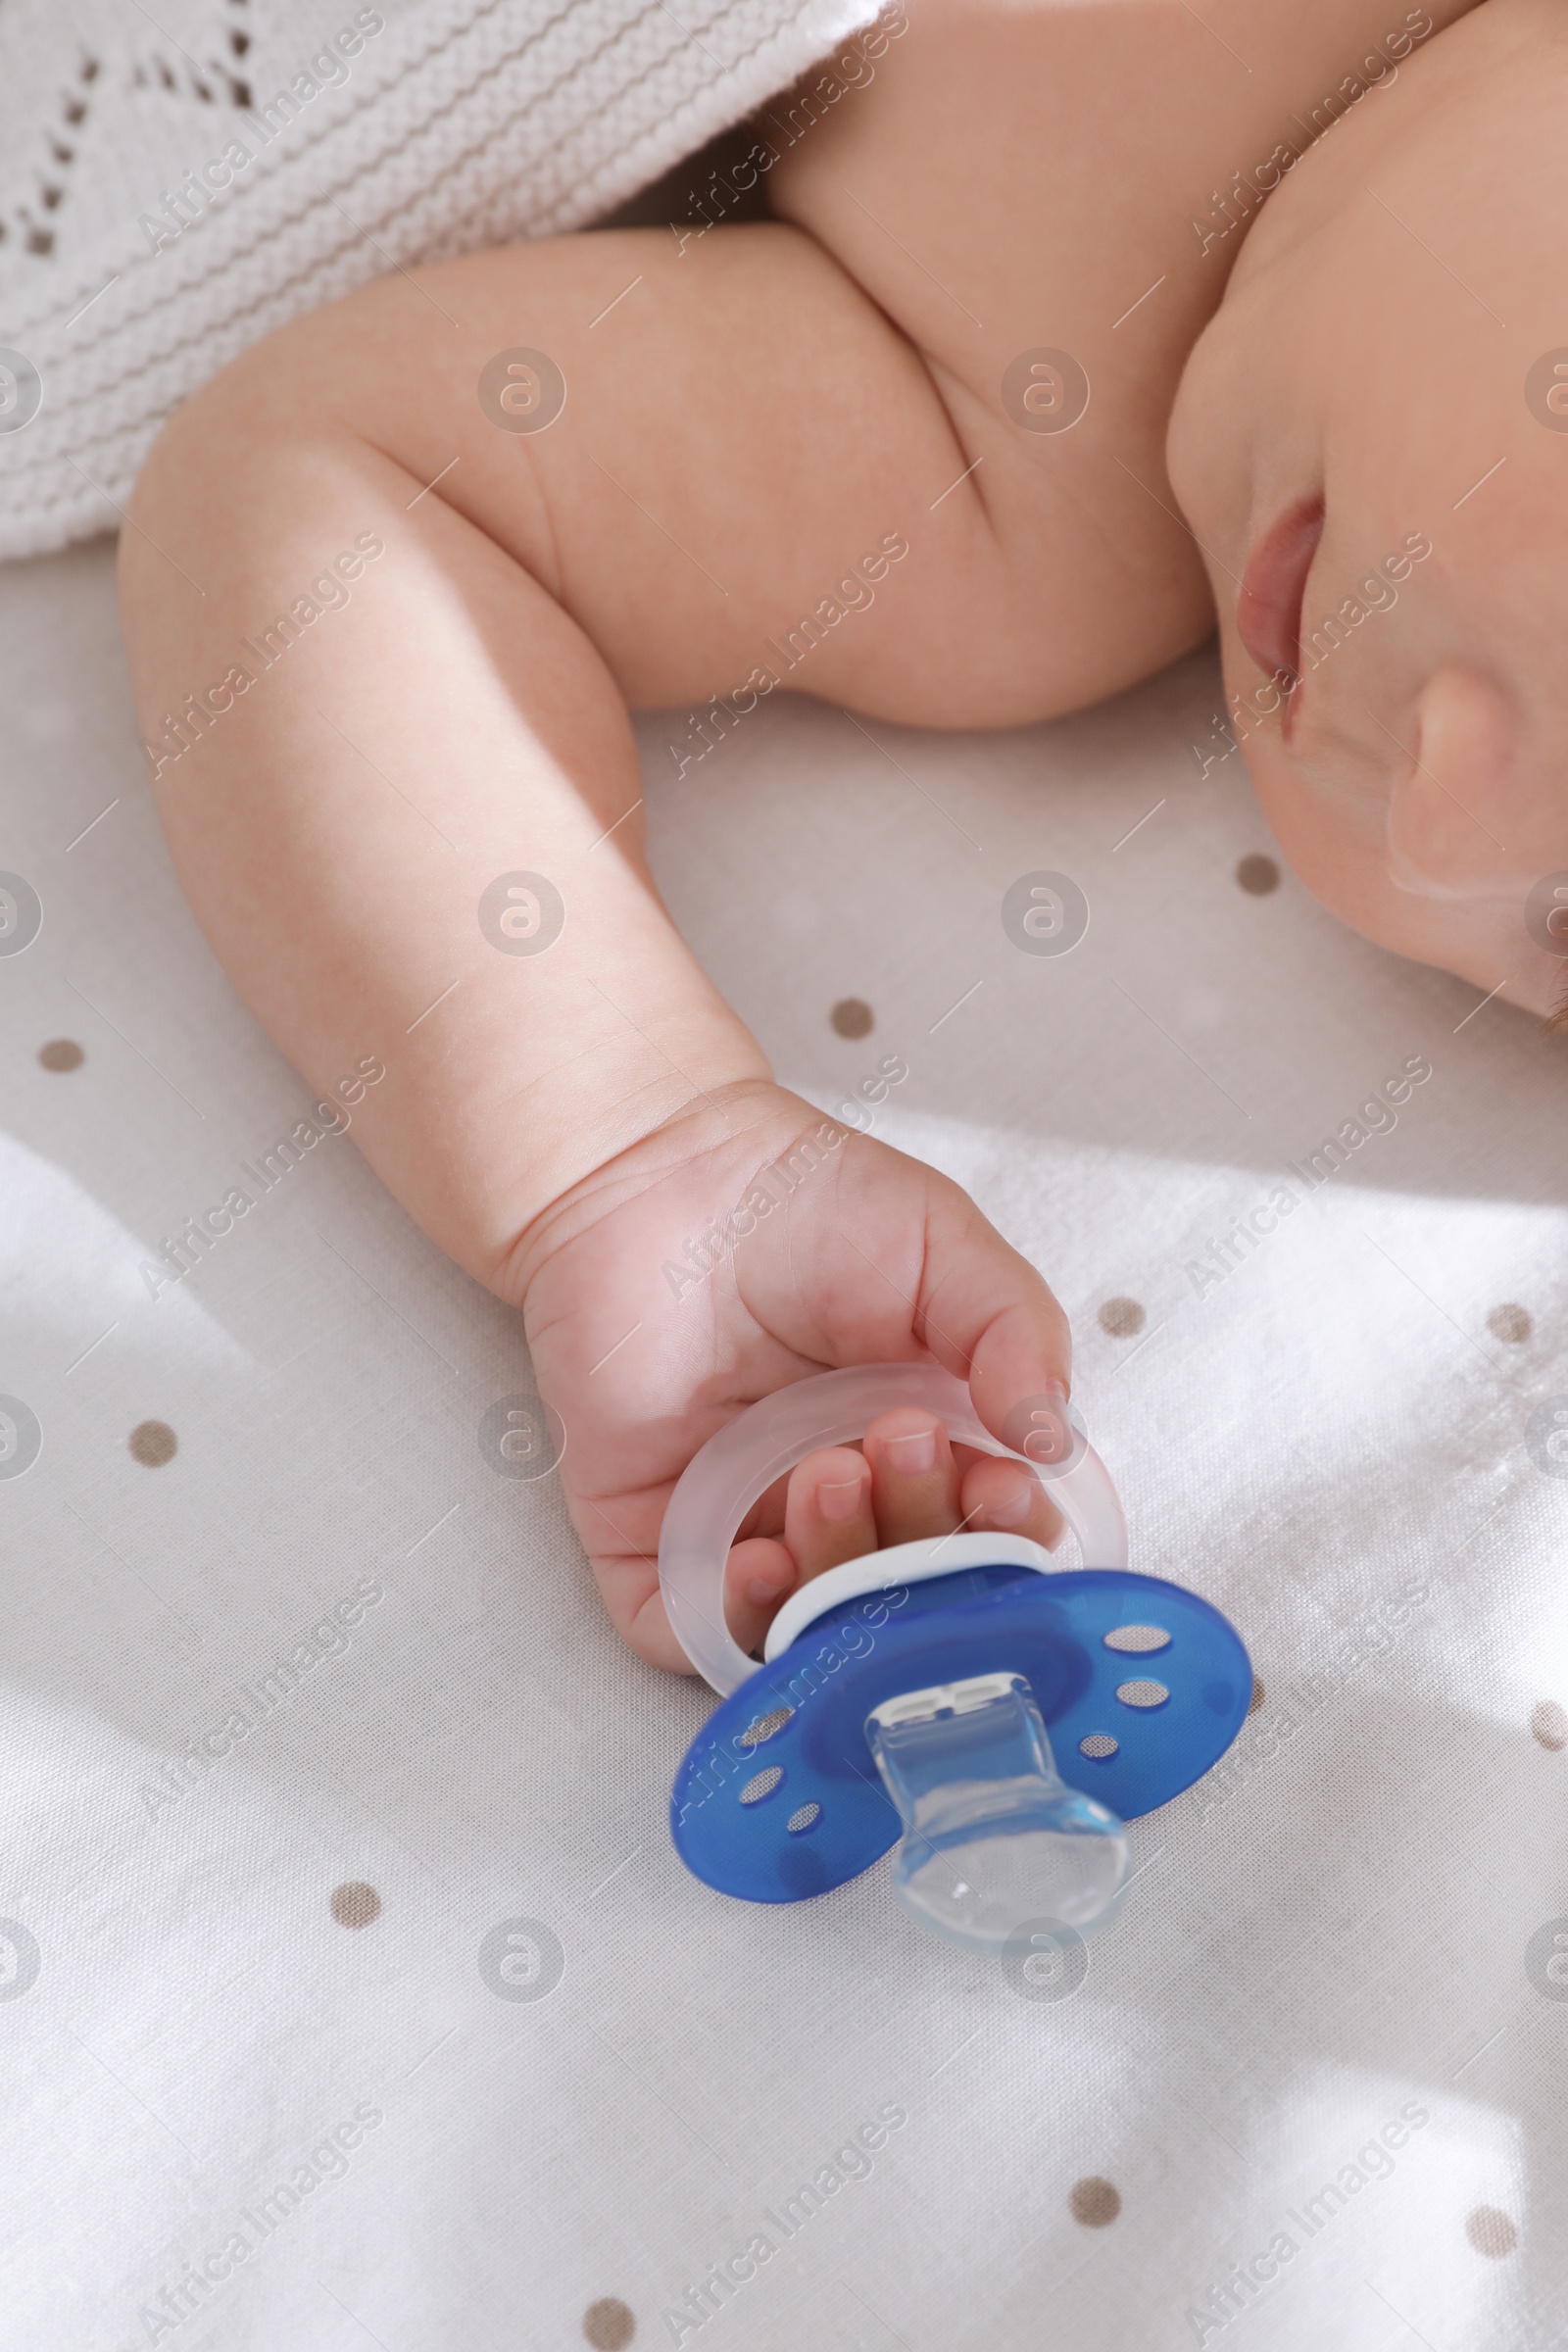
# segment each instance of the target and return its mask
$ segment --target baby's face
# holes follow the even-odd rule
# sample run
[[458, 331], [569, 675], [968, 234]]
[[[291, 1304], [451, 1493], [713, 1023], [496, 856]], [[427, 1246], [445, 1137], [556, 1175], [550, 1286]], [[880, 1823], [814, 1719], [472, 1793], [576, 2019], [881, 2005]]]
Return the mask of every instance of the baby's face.
[[1568, 977], [1568, 305], [1563, 267], [1568, 219], [1568, 24], [1549, 0], [1489, 0], [1406, 60], [1393, 85], [1374, 88], [1291, 171], [1249, 233], [1224, 302], [1188, 362], [1169, 435], [1172, 480], [1215, 584], [1232, 726], [1285, 852], [1313, 893], [1366, 936], [1545, 1012]]

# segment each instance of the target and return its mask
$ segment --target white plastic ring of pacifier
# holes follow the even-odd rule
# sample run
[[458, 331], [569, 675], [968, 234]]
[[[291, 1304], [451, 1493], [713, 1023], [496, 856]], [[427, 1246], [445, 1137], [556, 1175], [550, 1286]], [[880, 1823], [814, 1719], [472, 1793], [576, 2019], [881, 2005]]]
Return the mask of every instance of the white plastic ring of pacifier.
[[[820, 1447], [857, 1442], [879, 1413], [906, 1404], [929, 1409], [943, 1421], [952, 1442], [1021, 1462], [1039, 1477], [1070, 1527], [1087, 1567], [1120, 1568], [1127, 1564], [1127, 1526], [1111, 1478], [1073, 1415], [1073, 1450], [1063, 1464], [1043, 1465], [1005, 1446], [979, 1421], [966, 1385], [932, 1362], [853, 1366], [793, 1384], [748, 1408], [704, 1446], [677, 1483], [665, 1512], [660, 1545], [660, 1579], [671, 1627], [691, 1662], [715, 1690], [726, 1696], [759, 1669], [732, 1638], [723, 1611], [728, 1553], [746, 1514], [773, 1482]], [[989, 1561], [1040, 1566], [1051, 1558], [1026, 1539], [959, 1536], [869, 1555], [828, 1575], [851, 1580], [843, 1596], [974, 1564], [966, 1555], [978, 1544]], [[811, 1604], [799, 1612], [802, 1626], [818, 1614], [816, 1592], [830, 1581], [813, 1579]], [[928, 1554], [929, 1565], [916, 1565], [914, 1553]]]

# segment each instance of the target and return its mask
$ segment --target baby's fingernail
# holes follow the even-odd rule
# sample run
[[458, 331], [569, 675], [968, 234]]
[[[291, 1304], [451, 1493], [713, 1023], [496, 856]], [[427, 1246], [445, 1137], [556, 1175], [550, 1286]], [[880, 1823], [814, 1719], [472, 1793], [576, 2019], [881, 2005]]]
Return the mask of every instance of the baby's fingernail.
[[791, 1580], [785, 1573], [755, 1576], [747, 1589], [747, 1596], [752, 1602], [761, 1605], [770, 1604], [779, 1599]]
[[1027, 1517], [1032, 1499], [1030, 1485], [1021, 1480], [1010, 1482], [986, 1504], [986, 1514], [998, 1527], [1015, 1527]]
[[934, 1468], [936, 1460], [936, 1434], [933, 1428], [884, 1440], [884, 1449], [894, 1468], [902, 1474], [913, 1476], [928, 1473]]
[[1072, 1442], [1065, 1388], [1054, 1378], [1048, 1380], [1042, 1390], [1016, 1403], [1004, 1420], [1002, 1433], [1004, 1441], [1013, 1451], [1043, 1465], [1064, 1461], [1071, 1452]]
[[818, 1506], [823, 1518], [831, 1523], [845, 1523], [856, 1515], [859, 1507], [863, 1485], [862, 1477], [858, 1475], [847, 1480], [819, 1483], [816, 1489]]

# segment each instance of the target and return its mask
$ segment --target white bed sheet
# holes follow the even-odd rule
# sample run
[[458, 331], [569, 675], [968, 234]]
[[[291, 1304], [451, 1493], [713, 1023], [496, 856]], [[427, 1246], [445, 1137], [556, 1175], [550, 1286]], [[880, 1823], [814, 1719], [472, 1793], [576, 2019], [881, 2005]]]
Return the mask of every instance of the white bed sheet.
[[[831, 1107], [889, 1053], [908, 1062], [876, 1130], [953, 1172], [1050, 1277], [1076, 1322], [1078, 1398], [1129, 1504], [1136, 1565], [1193, 1583], [1236, 1619], [1266, 1690], [1234, 1761], [1134, 1833], [1140, 1878], [1073, 1998], [1025, 2001], [991, 1967], [921, 1935], [889, 1901], [885, 1866], [822, 1900], [769, 1911], [725, 1901], [683, 1874], [664, 1828], [669, 1776], [708, 1700], [638, 1664], [609, 1635], [555, 1484], [497, 1477], [475, 1442], [482, 1414], [530, 1380], [518, 1323], [423, 1242], [342, 1140], [324, 1140], [192, 1276], [149, 1298], [139, 1265], [305, 1112], [309, 1095], [221, 979], [175, 886], [141, 774], [102, 543], [0, 574], [1, 864], [37, 888], [43, 931], [0, 967], [5, 1083], [0, 1386], [38, 1416], [42, 1454], [1, 1489], [8, 1815], [0, 1971], [0, 2141], [11, 2190], [5, 2336], [19, 2345], [187, 2352], [481, 2352], [574, 2344], [1152, 2352], [1204, 2341], [1301, 2352], [1556, 2345], [1568, 2328], [1561, 2082], [1568, 2005], [1546, 1967], [1567, 1915], [1568, 1487], [1538, 1434], [1567, 1386], [1562, 1059], [1521, 1017], [1356, 941], [1286, 879], [1266, 896], [1237, 887], [1237, 860], [1271, 849], [1237, 758], [1199, 776], [1218, 691], [1206, 655], [1088, 717], [994, 738], [913, 736], [780, 698], [677, 782], [663, 720], [642, 725], [655, 866], [685, 933], [792, 1084]], [[182, 1788], [167, 1768], [363, 1579], [379, 1594], [242, 1742]], [[998, 917], [1006, 885], [1036, 868], [1071, 873], [1092, 904], [1088, 937], [1057, 960], [1019, 954]], [[560, 1983], [541, 2000], [497, 1998], [478, 1968], [485, 1936], [521, 1916], [560, 1938]], [[1289, 1173], [1412, 1056], [1434, 1073], [1327, 1184]], [[1300, 1203], [1221, 1281], [1190, 1269], [1283, 1181]], [[769, 2257], [709, 2299], [689, 2290], [762, 2234]], [[178, 1451], [150, 1467], [126, 1444], [149, 1421], [173, 1430]], [[869, 1036], [840, 1038], [829, 1011], [848, 997], [872, 1008]], [[833, 2159], [863, 2124], [881, 2140], [868, 2173]], [[1142, 1329], [1114, 1337], [1098, 1318], [1112, 1298], [1144, 1308]], [[339, 1924], [334, 1889], [380, 1898], [369, 1925]], [[77, 1069], [39, 1066], [54, 1039], [85, 1049]], [[1355, 2161], [1403, 2113], [1398, 2151]]]

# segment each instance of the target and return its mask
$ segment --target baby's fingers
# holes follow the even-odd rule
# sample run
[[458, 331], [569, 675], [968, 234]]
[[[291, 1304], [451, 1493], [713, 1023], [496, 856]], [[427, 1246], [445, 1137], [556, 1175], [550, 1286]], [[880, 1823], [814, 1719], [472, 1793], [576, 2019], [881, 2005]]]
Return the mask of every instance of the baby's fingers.
[[917, 1330], [940, 1362], [969, 1384], [972, 1399], [986, 1428], [1016, 1451], [1030, 1450], [1043, 1460], [1054, 1459], [1063, 1437], [1070, 1371], [1070, 1338], [1064, 1313], [1037, 1270], [1004, 1239], [956, 1185], [933, 1176]]
[[879, 1547], [873, 1508], [871, 1465], [861, 1453], [848, 1446], [834, 1446], [808, 1456], [796, 1469], [790, 1479], [786, 1508], [785, 1543], [799, 1569], [802, 1583]]
[[961, 1480], [960, 1504], [964, 1529], [974, 1532], [997, 1531], [1023, 1537], [1054, 1549], [1063, 1531], [1064, 1522], [1036, 1476], [1018, 1464], [984, 1455], [973, 1461]]
[[954, 1532], [959, 1524], [958, 1474], [946, 1429], [934, 1414], [920, 1407], [906, 1407], [888, 1409], [869, 1425], [863, 1443], [866, 1457], [871, 1466], [878, 1545], [882, 1547]]
[[736, 1642], [748, 1653], [760, 1650], [769, 1623], [798, 1581], [797, 1563], [785, 1544], [773, 1538], [756, 1537], [737, 1543], [729, 1552], [724, 1589], [726, 1623]]
[[[768, 1624], [797, 1582], [797, 1565], [782, 1543], [772, 1538], [750, 1538], [737, 1543], [729, 1552], [723, 1593], [724, 1620], [742, 1651], [760, 1653]], [[694, 1669], [670, 1624], [656, 1570], [650, 1561], [608, 1563], [602, 1559], [595, 1563], [612, 1620], [633, 1650], [651, 1664], [677, 1673], [691, 1674]]]

